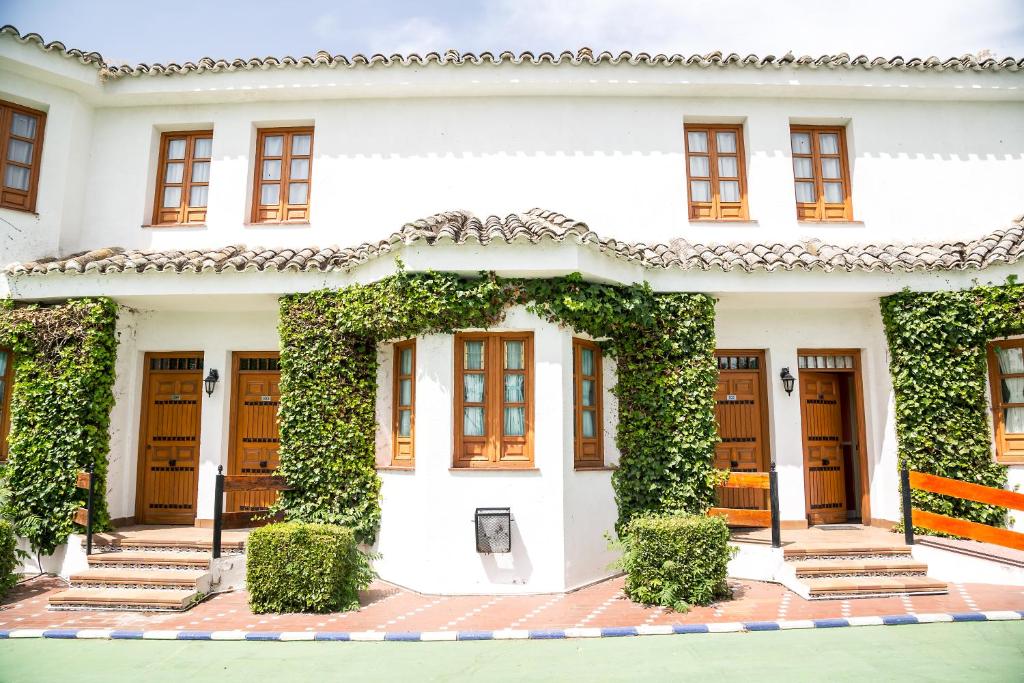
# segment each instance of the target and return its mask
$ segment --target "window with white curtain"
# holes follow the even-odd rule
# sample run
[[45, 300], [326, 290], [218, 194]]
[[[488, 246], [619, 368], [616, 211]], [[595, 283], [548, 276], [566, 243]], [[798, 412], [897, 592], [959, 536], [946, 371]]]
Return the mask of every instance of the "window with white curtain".
[[0, 206], [10, 209], [33, 212], [35, 209], [46, 115], [44, 112], [24, 107], [10, 102], [0, 101], [0, 168]]
[[157, 171], [156, 193], [153, 216], [153, 225], [203, 224], [206, 219], [212, 149], [212, 130], [193, 132], [164, 132], [161, 137], [159, 165]]
[[532, 333], [463, 333], [455, 336], [456, 375], [455, 380], [456, 441], [454, 467], [527, 467], [533, 464], [532, 439]]
[[799, 219], [813, 221], [852, 220], [852, 204], [850, 196], [850, 184], [846, 150], [845, 128], [833, 127], [792, 125], [790, 135], [797, 213]]
[[742, 127], [737, 125], [686, 124], [684, 128], [686, 140], [687, 175], [689, 187], [689, 216], [691, 220], [748, 220], [742, 133]]
[[588, 468], [604, 466], [602, 443], [602, 363], [601, 348], [594, 342], [581, 339], [573, 339], [574, 413], [574, 461], [576, 468]]
[[1002, 462], [1024, 462], [1024, 339], [993, 341], [989, 346], [989, 372], [997, 459]]
[[412, 467], [414, 463], [415, 384], [416, 360], [416, 341], [412, 339], [394, 344], [394, 361], [393, 418], [393, 445], [392, 466], [401, 467]]

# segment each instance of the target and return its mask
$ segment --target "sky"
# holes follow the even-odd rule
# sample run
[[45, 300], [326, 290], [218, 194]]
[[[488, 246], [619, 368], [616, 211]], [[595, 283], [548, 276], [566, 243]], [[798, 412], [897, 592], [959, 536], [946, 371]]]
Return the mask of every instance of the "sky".
[[717, 51], [759, 55], [851, 53], [872, 56], [955, 56], [987, 50], [999, 57], [1024, 57], [1024, 0], [635, 0], [473, 0], [275, 0], [182, 0], [155, 2], [60, 0], [0, 0], [0, 22], [84, 50], [101, 52], [109, 62], [182, 62], [202, 57], [303, 56], [323, 49], [333, 54], [458, 51], [559, 51], [587, 46], [597, 51], [640, 51], [690, 54]]

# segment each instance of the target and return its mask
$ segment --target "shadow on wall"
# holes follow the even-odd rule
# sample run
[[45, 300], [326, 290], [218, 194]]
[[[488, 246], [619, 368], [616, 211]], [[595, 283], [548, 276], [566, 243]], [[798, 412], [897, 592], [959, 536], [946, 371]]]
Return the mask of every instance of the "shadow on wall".
[[519, 527], [515, 521], [513, 511], [513, 520], [511, 526], [511, 552], [500, 554], [479, 554], [480, 563], [486, 574], [489, 582], [495, 584], [513, 584], [524, 585], [528, 584], [532, 576], [533, 566]]

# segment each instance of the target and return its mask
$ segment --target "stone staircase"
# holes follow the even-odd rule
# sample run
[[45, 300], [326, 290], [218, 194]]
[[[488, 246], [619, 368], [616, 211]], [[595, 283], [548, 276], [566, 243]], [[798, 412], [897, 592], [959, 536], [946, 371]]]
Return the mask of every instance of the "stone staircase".
[[[212, 578], [210, 532], [206, 529], [203, 539], [191, 529], [185, 529], [180, 535], [147, 533], [133, 534], [97, 534], [94, 538], [94, 552], [87, 557], [88, 568], [70, 575], [70, 588], [49, 597], [49, 608], [57, 610], [96, 609], [154, 611], [185, 611], [200, 601], [210, 590]], [[222, 556], [244, 553], [244, 538], [228, 539], [222, 540]]]
[[812, 600], [907, 595], [944, 594], [948, 592], [947, 583], [928, 577], [928, 565], [913, 558], [910, 546], [876, 543], [830, 543], [796, 544], [784, 546], [785, 567], [781, 582], [804, 598]]

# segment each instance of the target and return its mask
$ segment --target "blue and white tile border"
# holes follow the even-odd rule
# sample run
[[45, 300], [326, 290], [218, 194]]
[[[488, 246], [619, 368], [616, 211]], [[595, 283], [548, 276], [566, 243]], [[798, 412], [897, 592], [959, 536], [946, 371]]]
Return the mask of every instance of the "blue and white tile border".
[[986, 611], [979, 612], [853, 617], [806, 620], [787, 620], [668, 625], [645, 625], [626, 627], [480, 631], [364, 631], [360, 632], [302, 631], [224, 631], [87, 629], [22, 629], [0, 630], [0, 639], [31, 638], [71, 639], [149, 640], [248, 641], [404, 641], [409, 642], [507, 640], [535, 640], [626, 637], [630, 636], [769, 631], [834, 628], [864, 626], [887, 626], [950, 622], [1012, 621], [1024, 619], [1024, 611]]

